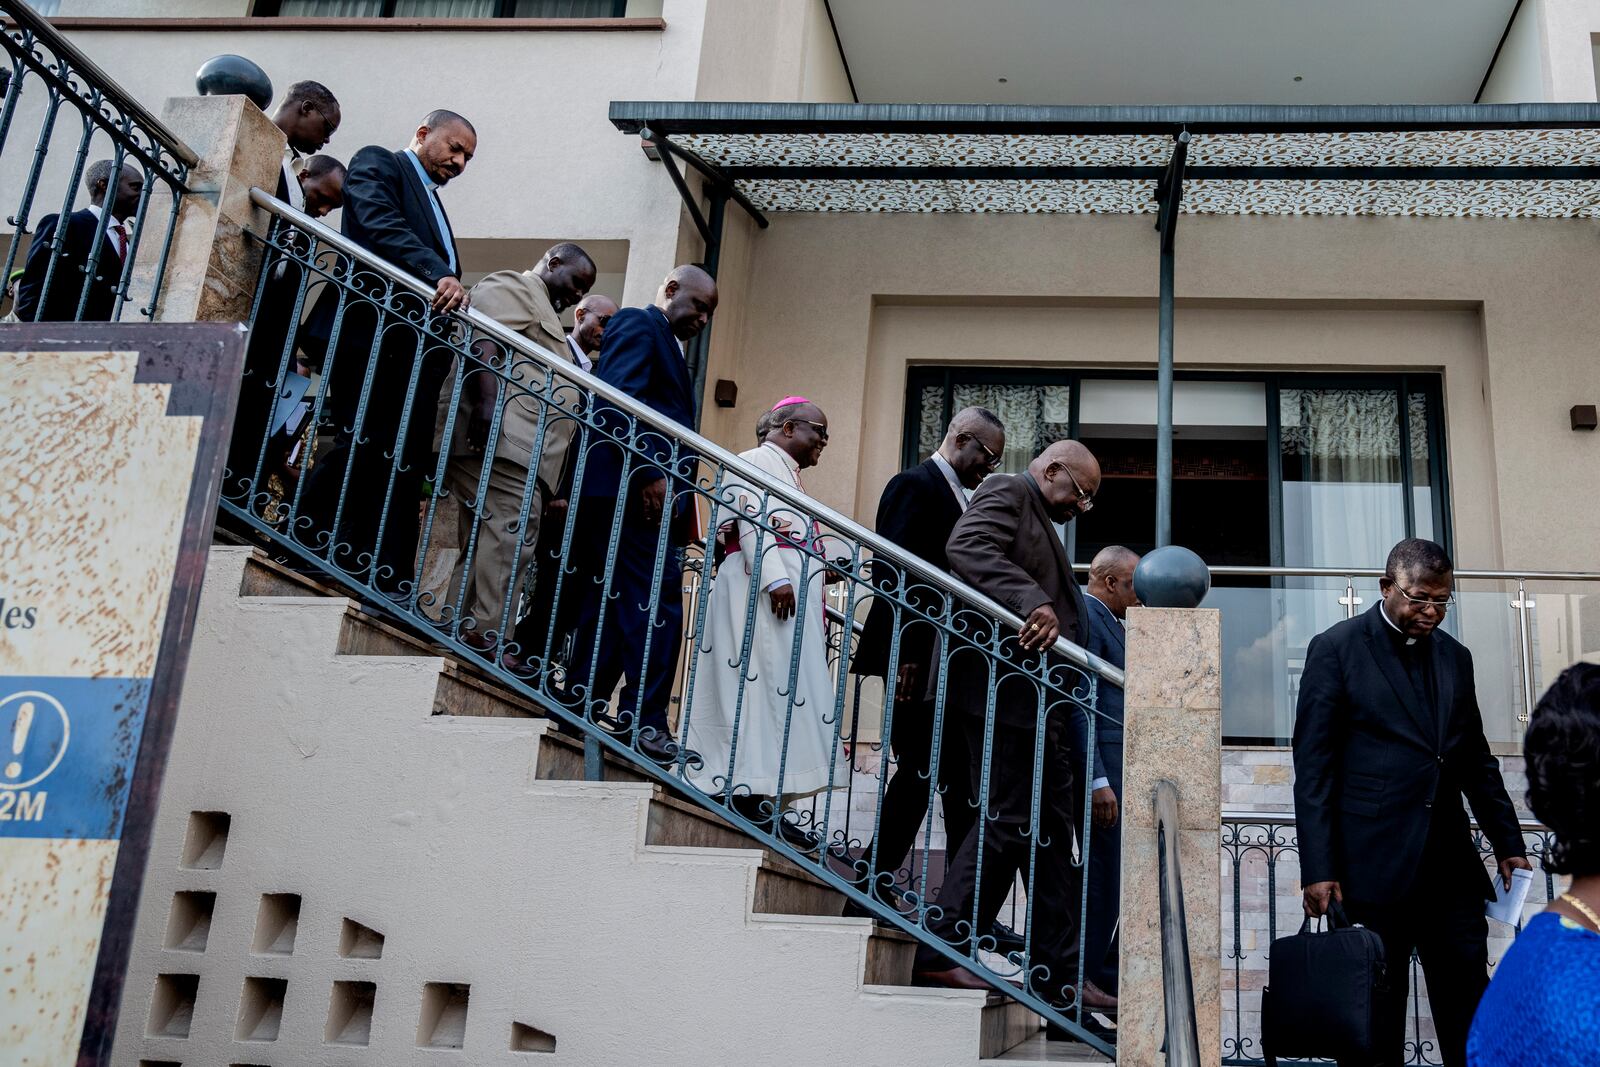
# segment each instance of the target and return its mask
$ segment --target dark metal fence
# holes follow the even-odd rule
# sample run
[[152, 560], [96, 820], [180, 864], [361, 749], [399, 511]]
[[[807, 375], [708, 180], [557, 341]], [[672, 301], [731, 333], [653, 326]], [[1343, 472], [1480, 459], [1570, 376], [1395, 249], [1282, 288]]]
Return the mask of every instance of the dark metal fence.
[[[178, 212], [195, 153], [22, 0], [0, 0], [0, 13], [8, 22], [0, 29], [7, 65], [0, 69], [0, 179], [10, 206], [0, 282], [0, 313], [25, 321], [117, 321], [130, 298], [138, 302], [140, 315], [151, 316], [157, 306]], [[141, 271], [138, 294], [134, 294], [136, 262], [156, 242], [153, 271]], [[102, 204], [91, 204], [91, 178], [108, 173]], [[166, 210], [152, 211], [152, 201], [167, 200]]]
[[[1297, 931], [1303, 917], [1300, 891], [1297, 834], [1293, 812], [1225, 812], [1221, 838], [1224, 892], [1232, 894], [1231, 929], [1225, 917], [1223, 935], [1223, 1063], [1231, 1065], [1263, 1065], [1259, 1036], [1260, 990], [1265, 981], [1268, 950], [1273, 940]], [[1407, 1064], [1438, 1065], [1440, 1061], [1418, 960], [1410, 960], [1410, 1010], [1408, 1014]], [[1524, 821], [1523, 834], [1528, 857], [1542, 877], [1535, 880], [1526, 905], [1531, 909], [1543, 906], [1558, 894], [1558, 877], [1544, 865], [1552, 842], [1550, 831], [1538, 824]], [[1494, 868], [1493, 849], [1474, 824], [1474, 840], [1488, 868]], [[1509, 928], [1490, 921], [1491, 959], [1496, 941], [1509, 941]]]
[[[1045, 657], [1020, 650], [1020, 617], [882, 540], [783, 480], [688, 430], [479, 313], [433, 315], [427, 286], [258, 190], [254, 199], [274, 217], [253, 311], [246, 376], [223, 492], [223, 515], [298, 568], [341, 584], [377, 610], [543, 706], [563, 729], [583, 737], [598, 769], [601, 748], [718, 814], [846, 896], [855, 907], [914, 935], [943, 966], [961, 965], [1101, 1050], [1110, 1046], [1083, 1027], [1084, 925], [1044, 907], [1017, 911], [1015, 940], [980, 920], [980, 900], [1020, 882], [1019, 898], [1082, 901], [1098, 685], [1122, 683], [1121, 672], [1062, 640]], [[946, 721], [958, 718], [974, 748], [975, 842], [1016, 841], [1003, 861], [979, 848], [978, 884], [960, 909], [926, 889], [940, 880], [932, 844], [941, 795], [937, 774], [914, 783], [929, 803], [910, 857], [882, 855], [859, 827], [878, 825], [892, 769], [886, 758], [868, 796], [853, 782], [851, 743], [861, 699], [851, 630], [871, 599], [888, 603], [894, 615], [882, 696], [883, 736], [896, 737], [898, 667], [906, 633], [937, 634], [927, 693], [935, 768]], [[762, 570], [780, 559], [796, 593], [792, 621], [777, 623]], [[1001, 825], [989, 798], [1020, 784], [1032, 798], [1026, 825]], [[1000, 743], [1033, 751], [1028, 783], [1001, 781], [993, 749]], [[705, 580], [684, 584], [684, 555], [692, 544], [710, 545]], [[997, 685], [1004, 684], [1012, 724], [997, 721]], [[541, 466], [553, 448], [566, 452], [560, 472]], [[1066, 766], [1072, 744], [1084, 745], [1084, 766]], [[872, 808], [852, 826], [851, 802]]]

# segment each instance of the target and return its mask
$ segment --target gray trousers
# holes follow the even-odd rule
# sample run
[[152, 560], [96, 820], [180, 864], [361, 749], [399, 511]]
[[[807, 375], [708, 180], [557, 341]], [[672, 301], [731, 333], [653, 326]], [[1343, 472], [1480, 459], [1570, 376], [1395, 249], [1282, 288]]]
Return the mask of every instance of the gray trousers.
[[447, 467], [446, 486], [457, 503], [459, 554], [450, 586], [451, 603], [466, 588], [461, 617], [476, 620], [470, 631], [479, 635], [508, 634], [514, 626], [523, 577], [534, 560], [544, 496], [536, 482], [532, 486], [526, 520], [522, 516], [524, 496], [529, 493], [529, 470], [524, 465], [498, 458], [492, 462], [481, 509], [476, 506], [483, 458], [479, 455], [453, 456]]

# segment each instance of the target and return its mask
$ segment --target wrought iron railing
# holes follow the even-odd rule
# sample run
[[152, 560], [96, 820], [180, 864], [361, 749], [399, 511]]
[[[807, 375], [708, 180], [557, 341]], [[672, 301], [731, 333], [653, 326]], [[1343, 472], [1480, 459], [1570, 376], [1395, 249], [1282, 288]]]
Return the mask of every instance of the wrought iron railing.
[[[21, 0], [0, 0], [0, 38], [7, 60], [0, 89], [0, 186], [16, 197], [5, 221], [12, 227], [0, 271], [0, 312], [25, 321], [117, 321], [130, 298], [137, 296], [140, 314], [152, 317], [158, 304], [181, 201], [196, 155], [171, 130], [126, 93], [74, 45]], [[88, 172], [108, 160], [110, 179], [98, 217], [74, 213], [89, 210]], [[27, 127], [37, 130], [31, 150], [11, 151], [13, 134]], [[158, 187], [169, 207], [151, 218]], [[153, 266], [134, 273], [142, 249]], [[138, 179], [121, 182], [125, 170]], [[125, 237], [114, 232], [124, 223]], [[154, 253], [145, 245], [160, 242]]]
[[[1224, 811], [1221, 838], [1224, 895], [1231, 894], [1231, 908], [1224, 906], [1223, 951], [1224, 982], [1222, 1062], [1229, 1065], [1263, 1065], [1259, 1035], [1260, 991], [1265, 981], [1268, 951], [1273, 940], [1297, 930], [1303, 917], [1299, 878], [1297, 834], [1293, 812]], [[1410, 962], [1410, 1005], [1406, 1046], [1407, 1064], [1434, 1065], [1442, 1062], [1420, 981], [1420, 965], [1415, 955]], [[1536, 878], [1525, 909], [1529, 914], [1545, 905], [1560, 892], [1559, 877], [1545, 865], [1552, 841], [1550, 831], [1538, 823], [1524, 820], [1521, 827], [1528, 857], [1543, 877]], [[1491, 960], [1506, 943], [1511, 929], [1491, 922]], [[1488, 868], [1494, 865], [1493, 849], [1474, 824], [1474, 840]]]
[[[874, 826], [886, 783], [864, 797], [845, 757], [853, 648], [843, 625], [869, 596], [892, 607], [884, 732], [891, 735], [903, 631], [914, 625], [940, 635], [931, 671], [933, 738], [941, 737], [945, 717], [960, 715], [980, 744], [974, 836], [995, 832], [990, 804], [997, 676], [1026, 687], [1035, 756], [1020, 899], [1036, 900], [1041, 859], [1063, 861], [1080, 884], [1089, 856], [1089, 758], [1095, 743], [1098, 685], [1121, 685], [1122, 672], [1063, 639], [1044, 658], [1019, 649], [1020, 617], [764, 471], [478, 313], [435, 315], [427, 307], [433, 289], [257, 189], [253, 200], [273, 217], [254, 305], [247, 377], [223, 491], [223, 516], [299, 568], [342, 584], [371, 606], [542, 706], [563, 727], [719, 815], [878, 919], [908, 932], [946, 966], [958, 964], [1103, 1052], [1110, 1046], [1083, 1026], [1083, 923], [1072, 950], [1036, 950], [1041, 908], [1018, 912], [1015, 944], [979, 922], [976, 894], [965, 915], [934, 898], [930, 841], [940, 787], [932, 775], [915, 881], [894, 888], [898, 857], [879, 856], [838, 807], [866, 802]], [[481, 430], [486, 443], [503, 442], [511, 418], [522, 419], [527, 457], [570, 435], [563, 509], [546, 509], [537, 463], [461, 467], [460, 429]], [[772, 612], [745, 563], [772, 551], [795, 554], [793, 626], [756, 667], [756, 621]], [[682, 672], [665, 634], [679, 627], [682, 558], [694, 527], [709, 531], [711, 579], [692, 587]], [[506, 534], [512, 535], [501, 582], [478, 612], [466, 610], [469, 586]], [[1078, 730], [1085, 760], [1062, 804], [1055, 740]], [[958, 707], [950, 684], [958, 675], [981, 683], [983, 706]], [[663, 680], [676, 680], [673, 715], [656, 719], [648, 702]], [[615, 701], [607, 656], [629, 656], [628, 686]], [[607, 619], [628, 620], [639, 645], [606, 644]], [[638, 489], [643, 481], [665, 488], [657, 523]], [[1081, 886], [1043, 888], [1079, 900]], [[535, 546], [531, 520], [542, 514], [542, 536]], [[831, 632], [825, 584], [834, 586]], [[756, 764], [775, 777], [757, 786]]]

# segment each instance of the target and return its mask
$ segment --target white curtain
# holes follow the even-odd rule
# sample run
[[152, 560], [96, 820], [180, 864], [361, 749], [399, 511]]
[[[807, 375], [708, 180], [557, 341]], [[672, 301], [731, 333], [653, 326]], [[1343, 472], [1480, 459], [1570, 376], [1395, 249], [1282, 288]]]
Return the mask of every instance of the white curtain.
[[381, 14], [382, 0], [282, 0], [279, 10], [280, 17], [337, 17], [354, 18], [377, 17]]
[[1398, 396], [1392, 389], [1283, 389], [1279, 397], [1283, 463], [1284, 561], [1289, 566], [1350, 567], [1381, 567], [1389, 549], [1406, 534], [1402, 488], [1402, 458]]

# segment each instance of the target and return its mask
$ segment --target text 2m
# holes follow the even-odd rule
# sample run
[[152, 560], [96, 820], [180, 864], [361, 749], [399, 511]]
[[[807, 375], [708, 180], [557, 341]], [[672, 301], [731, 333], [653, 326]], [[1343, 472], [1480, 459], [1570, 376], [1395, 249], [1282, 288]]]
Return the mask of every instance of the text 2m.
[[47, 795], [44, 791], [35, 793], [24, 790], [0, 790], [0, 822], [9, 821], [41, 821], [44, 816]]

